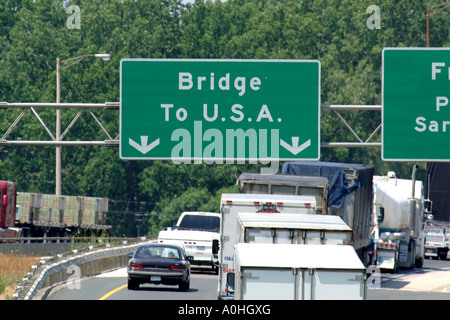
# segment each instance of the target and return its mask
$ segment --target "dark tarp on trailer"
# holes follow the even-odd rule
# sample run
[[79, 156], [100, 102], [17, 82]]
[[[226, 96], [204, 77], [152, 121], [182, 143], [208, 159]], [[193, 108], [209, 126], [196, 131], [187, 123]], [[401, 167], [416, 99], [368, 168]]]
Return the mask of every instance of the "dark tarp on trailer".
[[432, 202], [432, 207], [433, 221], [448, 223], [450, 222], [450, 163], [442, 162], [429, 162], [427, 165], [427, 172], [425, 184], [425, 196], [429, 198]]
[[[326, 177], [329, 182], [329, 199], [328, 206], [341, 208], [343, 206], [345, 196], [353, 192], [362, 186], [372, 185], [374, 169], [373, 167], [361, 164], [351, 164], [327, 162], [285, 162], [282, 168], [282, 174], [300, 175], [307, 176], [319, 176]], [[357, 176], [353, 184], [349, 185], [346, 175], [345, 169], [352, 169], [357, 172]]]

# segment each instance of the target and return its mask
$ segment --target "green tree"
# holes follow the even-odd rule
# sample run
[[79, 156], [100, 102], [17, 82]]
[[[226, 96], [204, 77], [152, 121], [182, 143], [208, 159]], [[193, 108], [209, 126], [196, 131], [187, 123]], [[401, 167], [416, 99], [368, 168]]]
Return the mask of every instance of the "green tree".
[[[233, 59], [319, 59], [321, 63], [321, 104], [381, 104], [381, 51], [383, 47], [426, 46], [426, 3], [418, 0], [399, 1], [387, 0], [379, 4], [381, 29], [369, 29], [366, 23], [371, 14], [366, 9], [375, 3], [368, 0], [357, 1], [293, 0], [288, 1], [258, 0], [197, 1], [185, 5], [179, 0], [8, 0], [0, 3], [0, 101], [17, 102], [54, 102], [56, 98], [56, 58], [67, 59], [91, 53], [109, 53], [113, 56], [109, 63], [91, 58], [64, 70], [62, 74], [61, 98], [63, 102], [95, 102], [120, 101], [120, 60], [124, 58], [210, 58]], [[107, 196], [111, 202], [118, 234], [136, 232], [137, 213], [145, 211], [146, 215], [141, 225], [141, 233], [153, 232], [171, 222], [184, 208], [194, 204], [199, 208], [217, 208], [221, 190], [235, 187], [236, 178], [243, 171], [259, 171], [260, 165], [176, 165], [166, 161], [124, 161], [119, 159], [118, 150], [95, 147], [63, 147], [62, 194], [77, 195]], [[0, 147], [0, 178], [17, 181], [19, 190], [54, 193], [55, 152], [53, 147]], [[383, 162], [378, 148], [322, 148], [321, 160], [373, 164], [377, 174], [383, 174], [393, 169], [400, 178], [410, 176], [411, 163]], [[86, 110], [67, 135], [65, 139], [94, 140], [109, 139]], [[30, 109], [7, 138], [13, 139], [51, 139]], [[363, 140], [379, 125], [379, 112], [352, 112], [341, 113]], [[430, 20], [430, 42], [433, 47], [450, 46], [449, 24], [450, 10], [445, 9]], [[323, 141], [355, 141], [353, 136], [336, 118], [323, 115], [321, 127]], [[119, 132], [119, 111], [91, 110], [108, 131], [116, 136]], [[0, 110], [0, 138], [23, 110]], [[80, 8], [80, 29], [68, 28], [67, 21], [71, 14], [65, 11], [72, 4]], [[55, 132], [55, 111], [50, 109], [35, 110], [51, 130]], [[79, 110], [62, 110], [62, 128], [67, 127]], [[440, 1], [432, 0], [430, 6], [438, 5]], [[381, 141], [378, 133], [372, 141]], [[189, 203], [189, 196], [196, 198]]]

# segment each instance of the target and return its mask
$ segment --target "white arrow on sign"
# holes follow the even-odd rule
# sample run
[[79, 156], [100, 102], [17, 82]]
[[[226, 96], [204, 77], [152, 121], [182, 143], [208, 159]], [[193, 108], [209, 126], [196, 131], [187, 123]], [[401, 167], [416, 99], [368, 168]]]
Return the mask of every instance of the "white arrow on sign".
[[130, 138], [128, 143], [142, 153], [145, 154], [151, 150], [158, 145], [159, 145], [160, 141], [160, 139], [159, 138], [154, 141], [149, 145], [147, 144], [148, 140], [148, 136], [140, 136], [141, 140], [141, 144], [140, 145]]
[[292, 145], [290, 145], [281, 139], [280, 138], [280, 142], [281, 146], [282, 146], [293, 154], [296, 155], [311, 145], [311, 139], [308, 140], [301, 145], [299, 147], [299, 137], [292, 137]]

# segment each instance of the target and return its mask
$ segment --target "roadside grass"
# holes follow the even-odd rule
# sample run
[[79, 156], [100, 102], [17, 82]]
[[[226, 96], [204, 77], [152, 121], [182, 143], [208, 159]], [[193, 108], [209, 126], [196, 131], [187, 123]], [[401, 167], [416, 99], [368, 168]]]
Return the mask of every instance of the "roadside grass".
[[9, 300], [14, 292], [17, 286], [30, 270], [32, 266], [38, 262], [38, 257], [31, 255], [5, 254], [0, 252], [0, 300]]

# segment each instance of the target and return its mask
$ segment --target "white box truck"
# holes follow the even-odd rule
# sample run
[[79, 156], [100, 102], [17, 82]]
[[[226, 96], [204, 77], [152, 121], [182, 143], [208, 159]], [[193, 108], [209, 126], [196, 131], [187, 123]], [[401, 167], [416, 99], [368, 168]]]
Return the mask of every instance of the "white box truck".
[[337, 215], [354, 231], [353, 246], [366, 267], [372, 263], [373, 255], [372, 233], [373, 229], [373, 191], [372, 182], [374, 167], [358, 164], [352, 164], [328, 162], [300, 162], [284, 162], [281, 174], [272, 175], [243, 173], [239, 179], [240, 192], [244, 193], [261, 192], [259, 193], [311, 195], [316, 198], [318, 214]]
[[449, 249], [449, 234], [447, 226], [443, 225], [436, 225], [429, 223], [425, 229], [425, 257], [429, 258], [446, 260]]
[[237, 215], [239, 212], [266, 213], [276, 214], [281, 213], [301, 214], [305, 215], [310, 214], [315, 214], [316, 210], [316, 202], [314, 197], [308, 196], [282, 195], [254, 194], [229, 194], [223, 193], [221, 199], [220, 208], [222, 214], [220, 232], [219, 270], [218, 291], [218, 299], [233, 299], [234, 293], [234, 247], [240, 240], [241, 236], [239, 231], [240, 227]]
[[341, 218], [337, 216], [315, 215], [305, 215], [293, 213], [278, 213], [280, 214], [264, 213], [257, 214], [250, 212], [240, 212], [236, 215], [240, 226], [237, 231], [239, 235], [238, 243], [272, 243], [277, 244], [281, 243], [286, 244], [336, 244], [347, 245], [351, 243], [353, 234], [351, 229], [345, 224]]
[[340, 245], [305, 245], [283, 244], [239, 243], [236, 247], [236, 275], [235, 298], [245, 300], [364, 300], [366, 296], [366, 270], [352, 246]]

